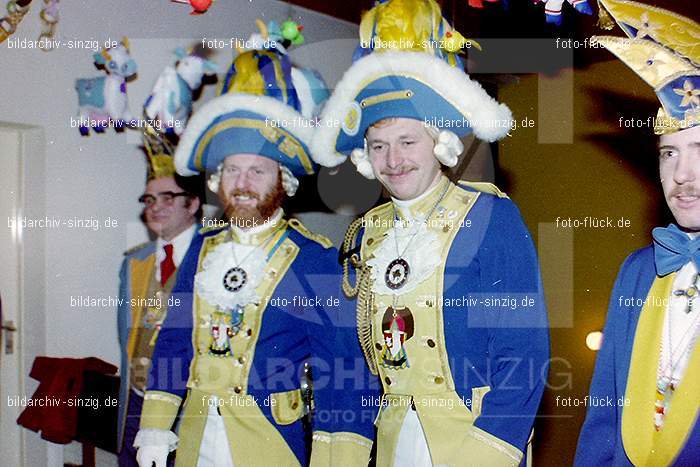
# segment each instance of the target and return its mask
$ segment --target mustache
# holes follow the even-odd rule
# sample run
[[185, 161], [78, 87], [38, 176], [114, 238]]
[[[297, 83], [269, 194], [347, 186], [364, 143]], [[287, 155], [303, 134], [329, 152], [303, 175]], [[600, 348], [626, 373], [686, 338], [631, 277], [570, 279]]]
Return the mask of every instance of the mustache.
[[683, 196], [699, 196], [698, 192], [695, 188], [691, 187], [685, 187], [687, 188], [680, 187], [676, 187], [671, 191], [669, 195], [670, 197]]
[[402, 164], [402, 165], [396, 168], [390, 169], [385, 169], [381, 171], [382, 174], [387, 175], [399, 175], [407, 172], [416, 168], [416, 166], [409, 164]]
[[233, 198], [237, 196], [247, 196], [253, 199], [260, 200], [260, 195], [257, 193], [252, 191], [235, 189], [229, 192], [228, 196], [229, 198]]

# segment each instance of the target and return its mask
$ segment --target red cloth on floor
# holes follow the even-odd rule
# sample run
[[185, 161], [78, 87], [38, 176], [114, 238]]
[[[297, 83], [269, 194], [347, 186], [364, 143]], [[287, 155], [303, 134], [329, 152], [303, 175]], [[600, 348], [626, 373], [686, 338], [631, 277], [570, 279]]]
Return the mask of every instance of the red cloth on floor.
[[94, 371], [106, 374], [116, 374], [117, 367], [94, 357], [80, 359], [64, 358], [36, 357], [30, 375], [41, 383], [17, 420], [18, 424], [36, 432], [41, 432], [41, 437], [49, 441], [60, 444], [66, 444], [74, 440], [76, 435], [79, 398], [82, 388], [83, 372], [88, 371]]

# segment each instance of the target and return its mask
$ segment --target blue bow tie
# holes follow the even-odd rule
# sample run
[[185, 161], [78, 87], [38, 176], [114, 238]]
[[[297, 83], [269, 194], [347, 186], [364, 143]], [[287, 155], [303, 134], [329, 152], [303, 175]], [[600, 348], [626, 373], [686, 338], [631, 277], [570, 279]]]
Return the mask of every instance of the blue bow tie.
[[691, 261], [695, 262], [696, 268], [700, 268], [700, 236], [692, 239], [685, 233], [680, 230], [676, 225], [671, 224], [666, 228], [658, 227], [653, 229], [652, 234], [654, 241], [654, 252], [656, 269], [659, 276], [664, 276], [672, 272], [678, 271], [686, 264]]

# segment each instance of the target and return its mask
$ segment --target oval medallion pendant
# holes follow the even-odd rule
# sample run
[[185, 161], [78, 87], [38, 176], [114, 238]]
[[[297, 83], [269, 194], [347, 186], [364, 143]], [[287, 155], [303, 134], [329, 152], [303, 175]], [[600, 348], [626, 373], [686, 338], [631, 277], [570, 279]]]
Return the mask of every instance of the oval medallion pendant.
[[393, 290], [401, 288], [408, 280], [410, 272], [410, 268], [408, 262], [402, 258], [396, 258], [388, 264], [385, 274], [385, 283], [387, 287]]
[[228, 270], [224, 276], [223, 280], [223, 284], [224, 288], [230, 292], [237, 292], [246, 284], [247, 280], [247, 275], [246, 271], [239, 267], [233, 267]]

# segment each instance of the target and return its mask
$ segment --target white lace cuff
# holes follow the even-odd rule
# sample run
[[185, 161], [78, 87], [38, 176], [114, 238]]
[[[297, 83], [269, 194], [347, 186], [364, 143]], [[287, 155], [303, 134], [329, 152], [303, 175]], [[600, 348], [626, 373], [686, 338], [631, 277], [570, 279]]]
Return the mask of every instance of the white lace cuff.
[[178, 437], [173, 431], [157, 429], [140, 429], [137, 434], [134, 441], [133, 446], [138, 448], [144, 446], [168, 446], [169, 451], [173, 451], [177, 448], [178, 442]]

